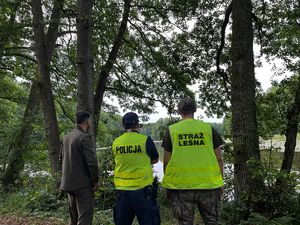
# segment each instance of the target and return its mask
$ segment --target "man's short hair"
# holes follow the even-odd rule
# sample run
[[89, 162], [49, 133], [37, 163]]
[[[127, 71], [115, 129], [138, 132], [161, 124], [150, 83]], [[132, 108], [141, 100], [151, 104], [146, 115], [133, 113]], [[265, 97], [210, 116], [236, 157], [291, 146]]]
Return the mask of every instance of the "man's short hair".
[[86, 120], [90, 118], [90, 116], [91, 116], [89, 112], [85, 111], [78, 111], [76, 114], [76, 122], [77, 124], [81, 124], [86, 121]]
[[139, 123], [139, 118], [137, 114], [133, 112], [129, 112], [125, 114], [122, 119], [122, 123], [125, 129], [132, 129], [137, 127]]
[[196, 112], [197, 108], [196, 103], [193, 99], [189, 97], [184, 97], [186, 98], [181, 99], [179, 103], [178, 104], [178, 112], [184, 114], [184, 115], [188, 114], [192, 114]]

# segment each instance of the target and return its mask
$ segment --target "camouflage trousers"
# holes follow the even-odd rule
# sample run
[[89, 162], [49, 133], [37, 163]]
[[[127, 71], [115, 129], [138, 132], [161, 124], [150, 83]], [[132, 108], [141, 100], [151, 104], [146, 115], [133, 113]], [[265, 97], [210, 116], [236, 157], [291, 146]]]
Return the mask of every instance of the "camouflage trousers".
[[178, 219], [179, 225], [193, 225], [194, 218], [195, 206], [197, 205], [199, 211], [202, 217], [203, 221], [205, 225], [220, 225], [219, 207], [220, 203], [221, 189], [214, 189], [210, 190], [168, 190], [167, 193], [168, 199], [172, 209], [174, 217]]

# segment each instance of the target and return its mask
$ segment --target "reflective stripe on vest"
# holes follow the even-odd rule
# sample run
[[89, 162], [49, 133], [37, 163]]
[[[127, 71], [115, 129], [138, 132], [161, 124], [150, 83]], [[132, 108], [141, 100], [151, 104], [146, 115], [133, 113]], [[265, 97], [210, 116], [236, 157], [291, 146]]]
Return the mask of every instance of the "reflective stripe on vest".
[[121, 190], [136, 190], [144, 188], [144, 187], [152, 184], [153, 180], [151, 160], [146, 151], [146, 142], [148, 137], [142, 134], [134, 132], [126, 132], [115, 140], [112, 145], [112, 149], [115, 159], [114, 182], [116, 189]]
[[212, 137], [212, 128], [210, 124], [193, 119], [185, 119], [169, 127], [172, 144], [172, 153], [171, 158], [167, 166], [163, 180], [162, 185], [167, 188], [172, 189], [214, 189], [223, 186], [223, 181], [218, 162], [214, 152]]

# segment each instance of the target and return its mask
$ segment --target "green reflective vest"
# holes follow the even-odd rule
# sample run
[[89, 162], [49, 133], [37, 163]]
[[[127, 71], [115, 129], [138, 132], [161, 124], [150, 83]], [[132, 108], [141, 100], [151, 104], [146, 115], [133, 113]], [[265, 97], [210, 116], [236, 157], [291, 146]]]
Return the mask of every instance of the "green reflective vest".
[[162, 183], [164, 187], [171, 189], [214, 189], [223, 186], [223, 181], [219, 165], [214, 152], [212, 134], [212, 128], [210, 124], [193, 119], [185, 119], [169, 127], [172, 144], [172, 153], [170, 161], [167, 165], [164, 177]]
[[146, 142], [148, 137], [142, 134], [134, 132], [126, 132], [115, 140], [113, 143], [112, 148], [115, 160], [114, 181], [115, 187], [119, 190], [136, 190], [144, 188], [144, 187], [152, 184], [153, 180], [152, 167], [150, 158], [146, 151]]

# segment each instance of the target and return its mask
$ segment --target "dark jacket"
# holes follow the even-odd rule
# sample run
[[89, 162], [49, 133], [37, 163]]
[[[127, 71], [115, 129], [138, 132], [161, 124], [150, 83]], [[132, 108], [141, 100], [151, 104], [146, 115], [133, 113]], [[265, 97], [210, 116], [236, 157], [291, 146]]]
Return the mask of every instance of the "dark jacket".
[[61, 189], [67, 191], [72, 191], [91, 186], [98, 181], [98, 163], [95, 148], [94, 148], [91, 136], [86, 133], [80, 128], [78, 127], [66, 134], [63, 140], [63, 147], [61, 156], [62, 164], [62, 174]]

